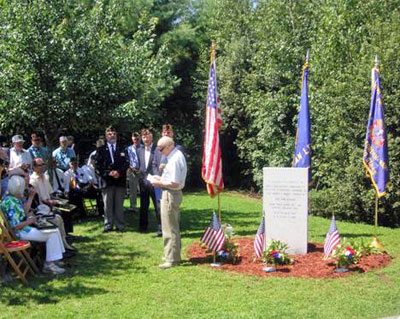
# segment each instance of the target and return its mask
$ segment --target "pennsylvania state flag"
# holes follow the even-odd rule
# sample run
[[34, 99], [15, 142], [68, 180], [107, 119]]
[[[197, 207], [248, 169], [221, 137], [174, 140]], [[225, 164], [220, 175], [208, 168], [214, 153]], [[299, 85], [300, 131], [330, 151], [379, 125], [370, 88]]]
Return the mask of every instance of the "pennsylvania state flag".
[[384, 109], [380, 85], [379, 72], [378, 66], [372, 69], [372, 87], [371, 102], [366, 134], [365, 144], [363, 158], [363, 162], [369, 176], [376, 190], [378, 199], [386, 194], [386, 187], [389, 180], [388, 155], [387, 138], [384, 119]]
[[310, 129], [311, 129], [309, 108], [308, 97], [308, 78], [309, 66], [307, 61], [303, 66], [302, 89], [301, 94], [300, 109], [298, 117], [295, 151], [293, 161], [293, 167], [299, 167], [308, 168], [308, 182], [311, 183], [311, 134]]

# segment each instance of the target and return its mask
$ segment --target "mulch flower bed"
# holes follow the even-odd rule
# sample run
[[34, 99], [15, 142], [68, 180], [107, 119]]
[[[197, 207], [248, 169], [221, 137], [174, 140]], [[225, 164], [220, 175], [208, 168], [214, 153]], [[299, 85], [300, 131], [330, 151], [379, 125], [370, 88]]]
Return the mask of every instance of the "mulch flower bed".
[[[253, 244], [253, 238], [244, 237], [240, 238], [238, 237], [233, 239], [234, 242], [239, 244], [240, 250], [240, 259], [239, 263], [234, 265], [230, 264], [224, 264], [216, 269], [224, 271], [228, 271], [251, 275], [266, 277], [292, 277], [315, 278], [336, 278], [346, 276], [352, 273], [357, 272], [362, 273], [387, 266], [391, 262], [391, 257], [387, 254], [373, 254], [366, 257], [362, 257], [359, 263], [350, 267], [348, 273], [335, 273], [335, 267], [334, 260], [323, 260], [323, 244], [316, 243], [309, 243], [308, 252], [306, 255], [297, 255], [291, 256], [294, 260], [294, 264], [287, 266], [278, 266], [276, 272], [271, 273], [267, 273], [262, 270], [265, 266], [261, 260], [255, 260]], [[202, 264], [207, 265], [211, 263], [213, 259], [211, 254], [207, 253], [205, 249], [201, 247], [200, 242], [196, 241], [188, 247], [187, 254], [190, 261], [195, 264]]]

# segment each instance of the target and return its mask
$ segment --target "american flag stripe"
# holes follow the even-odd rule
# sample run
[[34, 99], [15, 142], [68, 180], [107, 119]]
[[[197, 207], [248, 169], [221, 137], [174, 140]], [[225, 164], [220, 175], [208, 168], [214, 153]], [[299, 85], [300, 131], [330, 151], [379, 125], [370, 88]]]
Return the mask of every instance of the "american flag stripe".
[[210, 238], [213, 233], [213, 232], [212, 228], [208, 227], [207, 227], [205, 232], [201, 240], [203, 242], [209, 242]]
[[213, 241], [210, 245], [210, 249], [213, 250], [217, 251], [221, 249], [224, 242], [225, 237], [223, 232], [220, 228], [220, 230], [216, 231], [214, 236]]
[[[217, 178], [220, 171], [221, 158], [221, 154], [219, 144], [219, 138], [218, 129], [215, 128], [215, 123], [210, 123], [214, 120], [208, 119], [209, 125], [208, 129], [208, 133], [206, 137], [206, 142], [207, 152], [210, 156], [206, 157], [206, 174], [205, 176], [207, 180], [212, 180]], [[208, 118], [212, 118], [215, 117], [214, 114], [210, 114], [215, 112], [215, 109], [212, 107], [208, 107], [209, 114]]]
[[261, 235], [257, 236], [255, 241], [254, 244], [256, 256], [259, 257], [257, 258], [261, 257], [264, 250], [264, 235]]
[[224, 186], [222, 175], [222, 168], [221, 151], [219, 139], [219, 129], [222, 124], [222, 119], [219, 106], [219, 102], [217, 88], [215, 53], [213, 50], [212, 61], [210, 71], [208, 86], [208, 91], [206, 107], [206, 119], [202, 163], [202, 176], [207, 185], [207, 190], [210, 196], [214, 196], [223, 190]]
[[210, 250], [217, 251], [221, 249], [225, 241], [225, 236], [218, 219], [215, 213], [213, 213], [210, 224], [209, 225], [205, 230], [205, 231], [201, 239], [201, 241], [207, 245]]
[[332, 218], [329, 230], [326, 236], [325, 242], [324, 245], [324, 254], [326, 258], [330, 256], [333, 250], [339, 245], [340, 241], [340, 236], [336, 226], [335, 218], [333, 215]]
[[259, 258], [261, 257], [264, 251], [265, 235], [265, 218], [263, 217], [261, 222], [258, 228], [254, 242], [254, 248], [256, 256]]
[[338, 232], [336, 231], [331, 234], [329, 234], [325, 244], [324, 247], [325, 256], [329, 256], [336, 247], [340, 242], [340, 237]]

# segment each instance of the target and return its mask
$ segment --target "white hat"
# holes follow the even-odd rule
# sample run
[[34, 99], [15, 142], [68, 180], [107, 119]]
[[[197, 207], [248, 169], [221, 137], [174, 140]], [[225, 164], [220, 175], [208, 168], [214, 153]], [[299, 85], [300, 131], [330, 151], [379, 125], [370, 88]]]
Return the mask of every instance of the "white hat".
[[20, 135], [14, 135], [12, 138], [12, 143], [24, 142], [24, 140], [22, 136]]

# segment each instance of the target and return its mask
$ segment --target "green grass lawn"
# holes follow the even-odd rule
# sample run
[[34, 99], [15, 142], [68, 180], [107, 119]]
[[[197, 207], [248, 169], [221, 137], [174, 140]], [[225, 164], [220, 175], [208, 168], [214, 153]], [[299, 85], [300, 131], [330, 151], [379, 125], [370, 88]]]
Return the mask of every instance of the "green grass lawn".
[[[28, 288], [15, 281], [7, 285], [0, 285], [0, 318], [214, 318], [377, 318], [393, 315], [400, 315], [400, 247], [398, 243], [400, 236], [400, 229], [378, 228], [378, 236], [393, 257], [393, 261], [387, 268], [364, 274], [357, 273], [338, 279], [265, 278], [228, 273], [213, 269], [207, 265], [192, 265], [186, 262], [180, 267], [164, 270], [158, 268], [162, 254], [162, 239], [155, 237], [154, 232], [143, 234], [137, 233], [138, 217], [126, 214], [129, 225], [126, 233], [102, 233], [102, 223], [99, 219], [75, 225], [75, 234], [83, 237], [75, 243], [80, 253], [70, 261], [71, 265], [66, 276], [33, 278]], [[254, 236], [260, 221], [262, 201], [231, 193], [225, 193], [221, 195], [222, 219], [224, 223], [230, 223], [238, 236]], [[198, 241], [210, 219], [212, 210], [217, 208], [217, 199], [211, 199], [204, 193], [185, 193], [182, 208], [182, 229], [183, 251], [194, 241]], [[374, 227], [367, 225], [337, 222], [341, 236], [370, 240]], [[316, 217], [309, 217], [309, 237], [311, 242], [323, 242], [330, 220]], [[155, 232], [154, 214], [151, 213], [151, 226]]]

